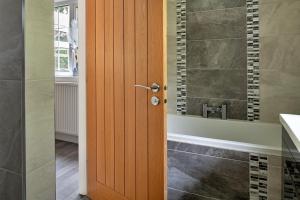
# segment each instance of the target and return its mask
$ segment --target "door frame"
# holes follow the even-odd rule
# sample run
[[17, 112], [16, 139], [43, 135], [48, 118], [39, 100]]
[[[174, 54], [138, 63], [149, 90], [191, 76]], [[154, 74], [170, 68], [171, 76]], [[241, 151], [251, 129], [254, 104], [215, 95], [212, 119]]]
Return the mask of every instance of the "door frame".
[[86, 144], [87, 140], [86, 121], [86, 91], [86, 0], [78, 0], [78, 9], [79, 43], [79, 53], [78, 60], [79, 64], [78, 93], [78, 113], [80, 113], [79, 118], [78, 130], [79, 160], [79, 193], [82, 195], [87, 195], [87, 148]]

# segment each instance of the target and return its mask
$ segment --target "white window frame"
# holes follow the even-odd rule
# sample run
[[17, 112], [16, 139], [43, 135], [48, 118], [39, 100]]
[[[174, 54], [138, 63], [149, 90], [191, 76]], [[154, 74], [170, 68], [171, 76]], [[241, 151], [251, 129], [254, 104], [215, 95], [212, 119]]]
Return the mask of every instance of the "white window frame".
[[[69, 6], [69, 16], [70, 14], [69, 23], [70, 28], [71, 26], [72, 20], [76, 18], [77, 15], [78, 17], [78, 13], [76, 13], [76, 8], [78, 8], [78, 4], [77, 0], [63, 0], [59, 1], [55, 1], [54, 6], [54, 7]], [[73, 77], [72, 63], [75, 62], [72, 57], [72, 51], [71, 46], [68, 42], [68, 48], [67, 46], [69, 53], [69, 65], [68, 68], [70, 69], [66, 72], [62, 72], [56, 71], [56, 65], [55, 68], [55, 77]], [[56, 51], [55, 53], [55, 60], [56, 58]], [[78, 9], [77, 10], [78, 12]], [[56, 45], [55, 46], [56, 48]]]

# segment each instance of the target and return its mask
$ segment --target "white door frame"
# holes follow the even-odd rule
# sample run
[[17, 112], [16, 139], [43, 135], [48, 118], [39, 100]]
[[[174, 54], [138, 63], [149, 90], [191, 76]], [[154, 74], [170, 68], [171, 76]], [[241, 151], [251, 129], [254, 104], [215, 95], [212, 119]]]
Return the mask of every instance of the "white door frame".
[[87, 137], [86, 130], [86, 0], [78, 0], [78, 15], [79, 37], [79, 54], [78, 58], [79, 60], [79, 65], [78, 94], [78, 109], [79, 125], [78, 123], [79, 137], [78, 141], [79, 147], [79, 192], [82, 196], [87, 194], [87, 156], [86, 154], [87, 150], [86, 141], [87, 143], [86, 135]]

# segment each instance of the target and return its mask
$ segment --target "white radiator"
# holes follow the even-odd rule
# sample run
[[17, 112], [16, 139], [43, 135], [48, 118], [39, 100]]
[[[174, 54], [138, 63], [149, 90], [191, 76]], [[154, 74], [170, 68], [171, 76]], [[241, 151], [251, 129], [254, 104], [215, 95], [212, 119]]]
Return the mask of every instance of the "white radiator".
[[78, 136], [78, 87], [77, 83], [69, 82], [57, 82], [55, 85], [55, 125], [56, 133], [59, 134], [66, 134], [72, 136]]

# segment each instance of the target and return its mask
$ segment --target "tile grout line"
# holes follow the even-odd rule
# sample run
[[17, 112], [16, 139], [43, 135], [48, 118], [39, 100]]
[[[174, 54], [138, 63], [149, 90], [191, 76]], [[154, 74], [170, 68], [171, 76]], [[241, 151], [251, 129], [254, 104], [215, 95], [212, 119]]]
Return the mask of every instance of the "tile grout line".
[[213, 197], [211, 197], [205, 196], [193, 193], [185, 191], [184, 191], [174, 188], [168, 186], [169, 189], [177, 191], [184, 193], [190, 194], [193, 195], [200, 197], [202, 197], [214, 200], [221, 200]]
[[11, 170], [0, 167], [0, 171], [6, 172], [14, 175], [21, 176], [23, 175], [20, 173], [15, 172]]
[[234, 159], [221, 157], [215, 156], [204, 154], [197, 153], [184, 151], [182, 150], [176, 150], [168, 149], [168, 151], [170, 151], [182, 153], [195, 155], [208, 157], [212, 158], [216, 158], [226, 160], [240, 162], [245, 163], [249, 163], [249, 161], [241, 160]]

